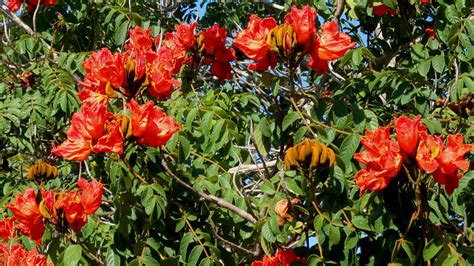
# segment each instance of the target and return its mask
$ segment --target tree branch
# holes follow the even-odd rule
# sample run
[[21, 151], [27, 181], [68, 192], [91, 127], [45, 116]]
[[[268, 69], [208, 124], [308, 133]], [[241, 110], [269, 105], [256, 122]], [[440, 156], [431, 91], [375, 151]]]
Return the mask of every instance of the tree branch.
[[197, 190], [189, 184], [184, 181], [171, 171], [167, 165], [163, 157], [162, 158], [161, 163], [165, 170], [172, 178], [185, 187], [189, 190], [200, 196], [202, 200], [204, 200], [212, 202], [223, 208], [224, 208], [233, 212], [239, 216], [249, 221], [254, 224], [258, 221], [249, 213], [228, 202], [225, 200], [217, 197], [213, 195], [209, 195], [203, 192]]
[[6, 5], [2, 3], [1, 5], [0, 3], [0, 12], [7, 16], [10, 20], [23, 29], [30, 35], [34, 35], [34, 31], [15, 14], [9, 10], [7, 6]]

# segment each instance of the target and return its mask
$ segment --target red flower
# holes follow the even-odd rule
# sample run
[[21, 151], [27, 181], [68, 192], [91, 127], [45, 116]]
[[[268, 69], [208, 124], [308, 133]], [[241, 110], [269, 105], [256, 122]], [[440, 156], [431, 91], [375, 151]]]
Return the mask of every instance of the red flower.
[[13, 203], [7, 203], [7, 207], [12, 211], [15, 218], [19, 223], [18, 226], [23, 234], [36, 241], [36, 242], [40, 242], [43, 235], [45, 229], [45, 225], [36, 200], [37, 196], [35, 190], [31, 188], [27, 188], [24, 193], [16, 196]]
[[103, 190], [103, 186], [101, 182], [96, 180], [93, 180], [90, 182], [80, 177], [77, 183], [81, 190], [81, 203], [83, 206], [83, 210], [85, 214], [91, 214], [95, 213], [100, 206], [102, 199]]
[[303, 45], [307, 45], [312, 46], [311, 42], [314, 42], [317, 37], [317, 33], [315, 24], [315, 20], [317, 11], [316, 10], [312, 12], [310, 7], [311, 6], [307, 5], [299, 9], [295, 6], [291, 6], [291, 12], [285, 16], [285, 22], [293, 26], [294, 31], [295, 31], [298, 42]]
[[84, 80], [81, 84], [84, 88], [110, 97], [114, 97], [116, 96], [113, 89], [118, 89], [124, 84], [125, 78], [124, 55], [118, 53], [112, 54], [107, 48], [103, 48], [97, 52], [93, 52], [89, 58], [83, 62], [83, 67], [86, 72]]
[[8, 242], [10, 238], [11, 239], [16, 237], [16, 229], [15, 220], [12, 216], [11, 218], [6, 218], [0, 221], [0, 238], [2, 238], [4, 242]]
[[430, 135], [426, 132], [422, 132], [419, 137], [420, 138], [416, 154], [416, 160], [419, 168], [420, 168], [428, 173], [433, 173], [438, 168], [439, 164], [437, 160], [441, 153], [443, 149], [443, 142], [438, 136], [434, 136]]
[[226, 44], [227, 32], [225, 28], [222, 28], [217, 25], [212, 26], [214, 27], [208, 28], [204, 31], [200, 33], [203, 39], [204, 48], [206, 53], [206, 58], [205, 62], [208, 64], [213, 64], [211, 68], [212, 73], [222, 82], [226, 79], [229, 79], [231, 76], [231, 68], [229, 62], [235, 60], [235, 52], [232, 48], [228, 48], [224, 45]]
[[378, 3], [377, 5], [372, 6], [373, 10], [373, 13], [377, 16], [384, 16], [389, 12], [390, 15], [393, 16], [396, 14], [396, 11], [393, 9], [382, 3]]
[[57, 208], [62, 208], [63, 210], [69, 225], [74, 232], [80, 231], [82, 227], [86, 224], [88, 219], [86, 214], [84, 212], [84, 208], [81, 202], [81, 195], [76, 191], [70, 191], [72, 192], [67, 192], [63, 194], [63, 198], [59, 200], [56, 205]]
[[273, 257], [269, 257], [265, 255], [262, 261], [256, 261], [252, 262], [251, 266], [290, 266], [292, 263], [297, 262], [302, 263], [300, 264], [306, 265], [306, 261], [305, 258], [301, 258], [296, 255], [293, 250], [289, 249], [282, 251], [277, 251]]
[[420, 0], [420, 3], [430, 3], [430, 0]]
[[432, 175], [439, 184], [444, 184], [447, 193], [451, 195], [454, 189], [458, 187], [460, 178], [464, 175], [462, 173], [458, 173], [458, 170], [465, 172], [468, 170], [470, 165], [468, 160], [464, 159], [464, 155], [472, 150], [474, 146], [470, 144], [463, 144], [463, 136], [459, 134], [454, 135], [448, 135], [448, 142], [446, 148], [443, 150], [438, 158], [439, 166], [437, 170]]
[[6, 3], [7, 8], [11, 11], [14, 12], [18, 11], [20, 9], [21, 5], [24, 2], [21, 0], [8, 0]]
[[0, 243], [0, 265], [9, 266], [16, 266], [20, 264], [23, 258], [26, 254], [27, 253], [19, 243], [16, 243], [10, 246], [7, 245], [3, 243]]
[[402, 151], [406, 154], [410, 156], [414, 156], [417, 148], [420, 133], [426, 131], [426, 127], [419, 122], [421, 118], [419, 115], [415, 117], [411, 120], [406, 116], [403, 115], [397, 118], [394, 118], [394, 123], [395, 129], [397, 136], [398, 143]]
[[31, 251], [25, 251], [25, 256], [21, 262], [20, 266], [28, 266], [32, 265], [39, 266], [54, 266], [54, 264], [52, 263], [47, 263], [47, 258], [45, 255], [38, 253], [36, 249], [32, 249]]
[[67, 133], [67, 140], [52, 150], [53, 153], [68, 160], [83, 161], [93, 152], [99, 153], [102, 152], [110, 152], [120, 154], [123, 152], [123, 139], [117, 121], [107, 121], [112, 115], [106, 111], [106, 106], [98, 104], [83, 104], [80, 112], [75, 113], [72, 119], [71, 126]]
[[390, 138], [390, 126], [385, 127], [380, 127], [373, 131], [367, 131], [364, 138], [360, 140], [366, 151], [354, 155], [354, 159], [365, 165], [365, 169], [360, 170], [355, 176], [356, 183], [360, 188], [360, 194], [363, 195], [367, 189], [374, 191], [383, 189], [388, 185], [392, 178], [396, 176], [400, 170], [402, 165], [402, 157], [400, 153], [400, 149], [397, 142], [391, 139]]
[[153, 103], [150, 101], [141, 106], [133, 99], [126, 105], [130, 110], [131, 114], [132, 134], [137, 138], [137, 142], [143, 145], [146, 145], [154, 147], [158, 147], [163, 145], [170, 139], [172, 135], [180, 129], [179, 124], [175, 122], [172, 117], [168, 116], [157, 107], [153, 107]]
[[[19, 0], [8, 0], [8, 1], [6, 4], [7, 8], [11, 10], [9, 11], [15, 12], [20, 8], [23, 1]], [[26, 3], [27, 8], [30, 10], [34, 10], [35, 8], [38, 4], [38, 0], [28, 0]], [[45, 7], [56, 4], [56, 0], [44, 0], [41, 2], [44, 7]]]
[[427, 28], [425, 28], [424, 32], [425, 30], [425, 32], [431, 40], [437, 39], [436, 38], [436, 36], [433, 28], [429, 27]]
[[184, 50], [187, 50], [193, 47], [196, 41], [195, 33], [194, 33], [196, 26], [197, 28], [197, 24], [195, 21], [194, 23], [188, 24], [179, 24], [175, 25], [175, 31], [177, 31], [173, 34], [174, 44], [180, 47]]
[[[233, 41], [234, 46], [240, 50], [249, 58], [258, 62], [249, 66], [249, 69], [266, 70], [270, 67], [272, 68], [276, 65], [276, 57], [275, 53], [271, 51], [269, 46], [267, 43], [267, 36], [271, 29], [275, 28], [277, 24], [274, 18], [266, 18], [262, 19], [252, 14], [249, 21], [246, 29], [237, 33]], [[268, 59], [274, 57], [275, 60], [270, 60]]]
[[153, 45], [153, 39], [151, 35], [151, 29], [144, 29], [139, 26], [137, 26], [133, 29], [129, 30], [130, 41], [125, 47], [126, 51], [135, 50], [142, 50], [147, 51], [152, 49]]
[[326, 22], [322, 27], [322, 33], [318, 41], [317, 48], [318, 54], [318, 58], [324, 60], [328, 61], [335, 60], [343, 56], [347, 51], [355, 46], [357, 42], [351, 42], [351, 37], [348, 35], [339, 31], [337, 23], [334, 21]]

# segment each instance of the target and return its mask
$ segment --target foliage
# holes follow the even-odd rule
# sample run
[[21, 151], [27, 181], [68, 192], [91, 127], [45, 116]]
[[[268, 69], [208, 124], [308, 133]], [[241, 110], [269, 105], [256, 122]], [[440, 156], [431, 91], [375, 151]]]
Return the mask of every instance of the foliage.
[[[63, 191], [73, 190], [79, 178], [100, 179], [104, 187], [101, 207], [79, 231], [58, 232], [49, 225], [40, 244], [22, 235], [5, 244], [21, 243], [27, 251], [35, 248], [56, 265], [179, 265], [242, 265], [292, 250], [309, 265], [323, 264], [474, 264], [474, 171], [467, 170], [452, 194], [448, 194], [432, 175], [419, 171], [420, 183], [410, 181], [403, 170], [382, 190], [361, 192], [354, 177], [365, 166], [352, 158], [366, 150], [361, 143], [366, 132], [390, 124], [394, 117], [419, 115], [429, 134], [447, 139], [449, 135], [461, 134], [465, 144], [474, 140], [473, 94], [474, 90], [474, 23], [471, 1], [451, 1], [385, 0], [381, 2], [396, 13], [379, 16], [373, 12], [379, 1], [366, 0], [326, 1], [291, 1], [227, 3], [223, 1], [179, 3], [172, 1], [63, 1], [34, 11], [23, 8], [14, 14], [0, 8], [0, 150], [1, 158], [0, 187], [2, 219], [13, 215], [6, 205], [26, 189]], [[281, 56], [273, 70], [256, 71], [246, 68], [253, 62], [235, 45], [235, 61], [230, 60], [232, 77], [221, 82], [209, 64], [200, 62], [195, 68], [185, 65], [172, 75], [182, 82], [167, 99], [158, 100], [148, 94], [138, 94], [136, 98], [142, 105], [150, 99], [181, 126], [163, 147], [151, 147], [129, 140], [124, 142], [123, 154], [93, 153], [83, 162], [67, 161], [51, 152], [67, 138], [73, 114], [83, 106], [77, 95], [88, 72], [82, 64], [95, 52], [105, 47], [116, 53], [125, 53], [130, 40], [130, 30], [140, 25], [158, 39], [175, 30], [174, 24], [197, 22], [197, 32], [202, 32], [217, 23], [227, 31], [227, 52], [231, 54], [232, 39], [246, 27], [251, 14], [274, 18], [278, 24], [286, 22], [284, 16], [291, 11], [291, 5], [308, 5], [318, 10], [317, 33], [321, 37], [323, 22], [336, 20], [340, 31], [350, 35], [357, 44], [340, 58], [329, 62], [329, 70], [321, 74], [306, 65], [310, 60], [308, 49], [299, 50], [298, 60], [288, 60], [300, 46]], [[308, 138], [336, 154], [335, 161], [315, 167], [307, 161], [313, 150], [285, 167], [285, 154]], [[40, 159], [58, 168], [57, 176], [46, 181], [28, 179], [28, 169]], [[124, 97], [111, 99], [111, 112], [127, 114]], [[26, 24], [12, 21], [12, 15]], [[418, 169], [414, 162], [408, 172]], [[466, 156], [472, 162], [472, 149]]]

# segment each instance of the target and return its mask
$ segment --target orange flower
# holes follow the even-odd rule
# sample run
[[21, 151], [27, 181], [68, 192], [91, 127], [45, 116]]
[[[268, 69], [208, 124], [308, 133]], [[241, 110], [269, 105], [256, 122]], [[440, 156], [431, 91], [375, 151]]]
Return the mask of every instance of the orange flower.
[[7, 207], [12, 211], [15, 218], [19, 223], [18, 226], [23, 234], [36, 241], [36, 242], [40, 242], [43, 235], [45, 229], [45, 225], [36, 200], [37, 196], [35, 190], [31, 188], [27, 188], [24, 193], [16, 196], [13, 203], [7, 203]]
[[317, 11], [316, 10], [312, 12], [310, 7], [311, 6], [307, 5], [299, 9], [295, 6], [291, 6], [291, 12], [285, 16], [285, 22], [292, 25], [297, 37], [298, 43], [307, 46], [312, 46], [314, 41], [317, 39], [317, 32], [315, 24], [315, 20]]
[[[282, 225], [286, 222], [284, 221], [290, 221], [290, 223], [293, 219], [293, 217], [291, 215], [287, 214], [289, 207], [289, 201], [286, 199], [282, 199], [276, 203], [274, 208], [275, 212], [280, 218], [278, 223], [280, 224], [278, 225]], [[295, 198], [291, 200], [291, 204], [294, 205], [301, 203], [299, 202], [301, 201], [297, 198]]]
[[[274, 52], [271, 51], [269, 46], [267, 43], [267, 36], [271, 29], [275, 28], [277, 24], [274, 18], [266, 18], [262, 19], [252, 14], [245, 30], [237, 32], [236, 37], [233, 41], [233, 45], [243, 52], [248, 58], [249, 58], [258, 62], [248, 67], [258, 70], [266, 70], [275, 66], [276, 62], [276, 56]], [[273, 56], [275, 60], [267, 60]]]
[[355, 46], [357, 42], [351, 42], [351, 37], [348, 35], [339, 31], [337, 23], [334, 21], [330, 21], [332, 22], [327, 22], [321, 27], [322, 33], [317, 43], [317, 51], [319, 59], [328, 61], [335, 60], [343, 56], [347, 51]]
[[0, 238], [2, 238], [4, 242], [8, 242], [10, 238], [11, 239], [16, 237], [16, 229], [15, 220], [12, 216], [11, 218], [6, 218], [0, 221]]
[[93, 180], [90, 182], [80, 177], [77, 183], [81, 190], [81, 203], [83, 206], [83, 210], [85, 214], [91, 214], [95, 213], [100, 206], [102, 199], [103, 190], [103, 186], [101, 182], [96, 180]]
[[158, 147], [163, 145], [170, 139], [172, 135], [180, 129], [179, 124], [174, 121], [174, 118], [168, 116], [157, 107], [153, 107], [153, 102], [150, 101], [141, 106], [133, 99], [127, 105], [131, 113], [132, 134], [137, 138], [137, 142], [143, 145], [146, 145], [154, 147]]
[[397, 118], [394, 118], [394, 124], [397, 137], [398, 143], [401, 149], [406, 155], [410, 156], [414, 156], [418, 144], [419, 136], [422, 132], [426, 132], [426, 127], [420, 123], [421, 116], [418, 115], [411, 120], [406, 116], [403, 115]]
[[464, 155], [472, 150], [474, 146], [470, 144], [463, 144], [463, 136], [459, 134], [454, 135], [449, 135], [447, 145], [438, 158], [439, 167], [432, 175], [439, 184], [444, 184], [446, 191], [449, 195], [458, 187], [460, 178], [462, 178], [463, 174], [458, 172], [460, 170], [466, 172], [469, 168], [470, 164], [468, 160], [464, 159]]
[[436, 38], [436, 37], [434, 29], [430, 27], [426, 28], [425, 27], [424, 31], [428, 36], [431, 40], [437, 39]]
[[106, 111], [106, 106], [98, 104], [89, 104], [82, 104], [81, 111], [74, 114], [71, 122], [71, 126], [67, 133], [67, 139], [58, 146], [52, 149], [53, 153], [68, 160], [81, 161], [85, 160], [93, 152], [110, 152], [120, 154], [123, 152], [123, 139], [117, 122], [111, 121], [107, 121], [112, 115]]
[[374, 191], [383, 189], [388, 185], [392, 178], [396, 176], [400, 170], [402, 165], [402, 158], [398, 144], [398, 143], [390, 138], [390, 126], [385, 127], [380, 127], [373, 131], [367, 131], [364, 138], [360, 140], [366, 151], [354, 154], [354, 159], [365, 165], [365, 169], [360, 170], [355, 176], [356, 183], [360, 188], [360, 194], [363, 195], [367, 189]]
[[439, 164], [437, 160], [443, 150], [443, 141], [438, 136], [434, 136], [430, 135], [426, 132], [422, 132], [420, 135], [420, 139], [417, 150], [416, 155], [416, 160], [419, 168], [423, 170], [428, 173], [432, 173], [437, 170]]

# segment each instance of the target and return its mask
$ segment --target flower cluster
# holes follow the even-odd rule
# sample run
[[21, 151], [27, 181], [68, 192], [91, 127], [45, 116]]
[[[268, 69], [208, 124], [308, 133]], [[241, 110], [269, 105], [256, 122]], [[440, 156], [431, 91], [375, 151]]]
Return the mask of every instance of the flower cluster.
[[47, 263], [47, 259], [45, 255], [39, 254], [37, 250], [33, 249], [29, 251], [24, 249], [22, 245], [18, 243], [12, 244], [14, 245], [9, 246], [3, 243], [0, 243], [0, 265], [11, 266], [29, 266], [33, 265], [38, 266], [51, 266], [55, 264], [51, 263]]
[[468, 144], [464, 144], [462, 135], [458, 134], [454, 135], [448, 135], [447, 140], [447, 145], [445, 146], [443, 140], [438, 136], [428, 134], [426, 127], [420, 123], [420, 115], [410, 119], [404, 115], [394, 119], [394, 126], [397, 138], [396, 140], [390, 138], [390, 126], [384, 127], [380, 127], [373, 131], [367, 131], [364, 138], [360, 141], [366, 150], [353, 156], [357, 161], [365, 165], [365, 168], [359, 171], [355, 176], [355, 180], [360, 189], [361, 196], [367, 190], [375, 191], [384, 189], [394, 177], [398, 175], [404, 163], [409, 168], [413, 160], [416, 160], [416, 165], [425, 172], [433, 175], [434, 179], [440, 184], [445, 185], [446, 193], [451, 194], [458, 187], [459, 181], [465, 171], [469, 170], [469, 162], [464, 159], [465, 154], [471, 151], [474, 147], [474, 145]]
[[83, 226], [87, 223], [87, 215], [95, 213], [100, 206], [103, 190], [102, 182], [95, 180], [89, 182], [84, 179], [80, 178], [77, 183], [80, 188], [80, 192], [76, 190], [61, 192], [49, 190], [40, 192], [40, 201], [37, 200], [38, 196], [35, 190], [31, 188], [26, 189], [24, 193], [17, 195], [12, 203], [8, 203], [7, 206], [13, 213], [13, 218], [7, 218], [0, 222], [0, 236], [6, 241], [11, 238], [16, 237], [16, 232], [19, 231], [38, 243], [41, 242], [46, 226], [47, 221], [58, 231], [63, 232], [67, 230], [67, 224], [75, 232], [80, 231]]
[[295, 6], [292, 6], [290, 13], [285, 16], [285, 23], [278, 25], [275, 19], [271, 18], [266, 18], [262, 19], [255, 15], [251, 16], [246, 29], [237, 33], [236, 37], [233, 41], [234, 46], [241, 50], [248, 58], [257, 61], [250, 65], [248, 69], [255, 70], [267, 70], [276, 66], [277, 61], [277, 57], [287, 60], [299, 61], [304, 55], [308, 54], [312, 57], [307, 65], [321, 74], [328, 70], [328, 62], [339, 58], [356, 45], [351, 39], [349, 35], [339, 32], [336, 21], [326, 22], [321, 28], [321, 35], [318, 35], [317, 29], [315, 24], [316, 16], [316, 10], [312, 11], [310, 6], [305, 6], [300, 9]]
[[[24, 1], [22, 0], [8, 0], [6, 4], [7, 7], [10, 11], [15, 12], [19, 10], [21, 6]], [[31, 11], [35, 9], [38, 4], [39, 1], [37, 0], [27, 0], [25, 3], [27, 8]], [[56, 4], [56, 0], [42, 0], [41, 3], [44, 7], [45, 7]]]
[[253, 261], [251, 265], [252, 266], [289, 266], [294, 262], [298, 262], [304, 265], [306, 264], [306, 262], [305, 258], [298, 257], [293, 250], [289, 249], [281, 251], [277, 251], [273, 257], [269, 257], [265, 255], [261, 261]]

